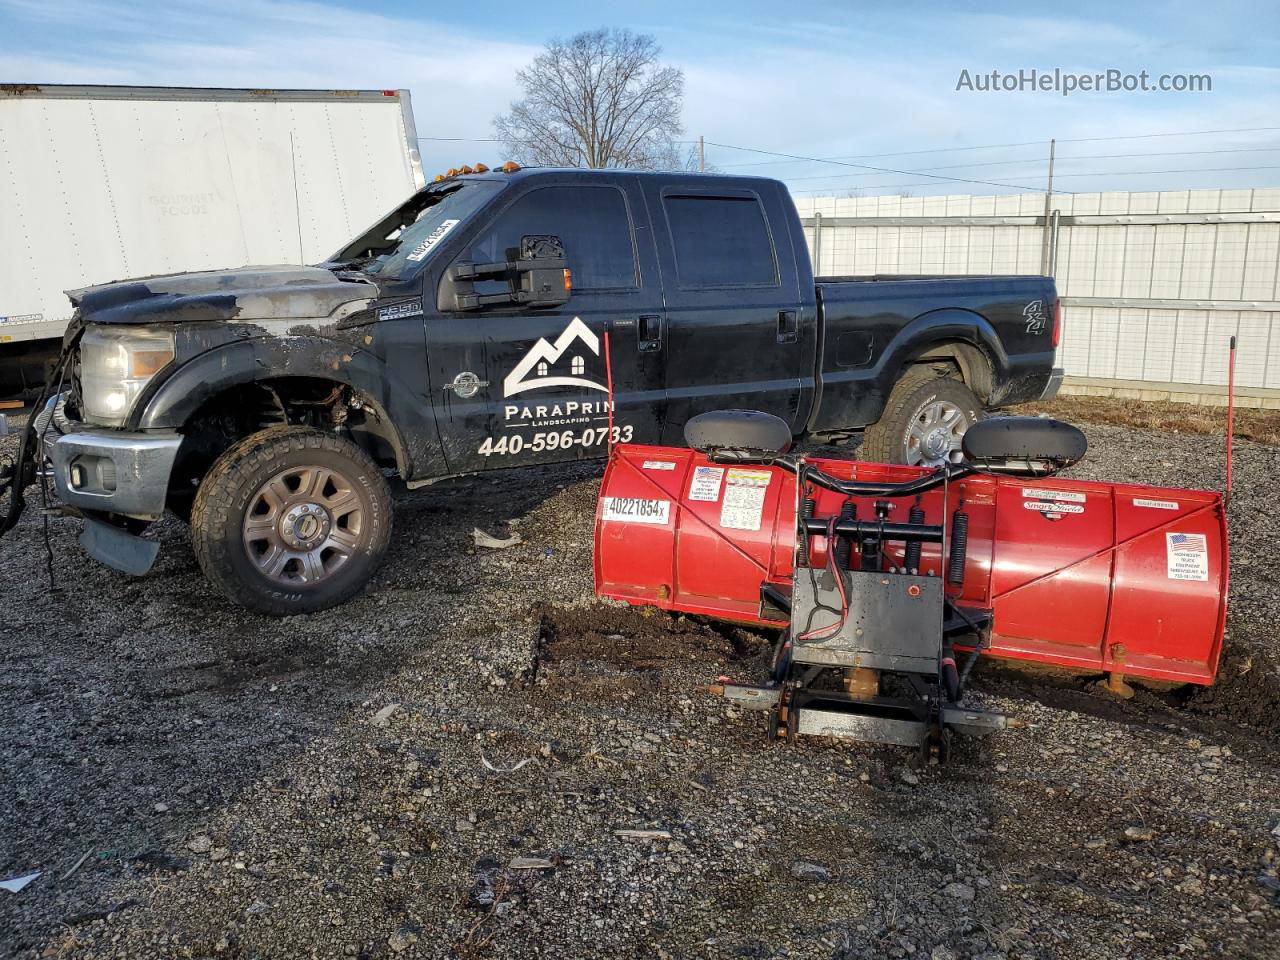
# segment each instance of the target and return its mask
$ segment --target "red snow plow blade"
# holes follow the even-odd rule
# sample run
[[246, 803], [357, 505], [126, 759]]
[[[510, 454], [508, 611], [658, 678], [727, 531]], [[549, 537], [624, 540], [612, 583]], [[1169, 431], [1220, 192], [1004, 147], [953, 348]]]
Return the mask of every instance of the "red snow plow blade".
[[[788, 627], [791, 596], [808, 571], [884, 572], [883, 589], [912, 598], [938, 580], [946, 610], [984, 612], [981, 651], [987, 655], [1164, 681], [1210, 685], [1217, 670], [1225, 623], [1228, 576], [1227, 536], [1222, 496], [1211, 492], [968, 471], [922, 492], [860, 495], [806, 483], [802, 499], [798, 479], [804, 471], [740, 455], [738, 461], [689, 449], [625, 445], [614, 449], [604, 476], [595, 525], [595, 586], [599, 596], [740, 622]], [[930, 475], [929, 470], [831, 459], [791, 458], [852, 486], [899, 485]], [[976, 645], [957, 638], [960, 649]]]

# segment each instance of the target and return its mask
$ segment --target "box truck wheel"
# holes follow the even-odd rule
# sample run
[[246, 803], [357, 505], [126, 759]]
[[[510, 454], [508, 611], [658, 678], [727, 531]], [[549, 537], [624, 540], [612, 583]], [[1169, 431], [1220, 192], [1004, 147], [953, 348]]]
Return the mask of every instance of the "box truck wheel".
[[249, 436], [223, 453], [200, 484], [191, 515], [191, 537], [195, 555], [206, 576], [229, 598], [252, 610], [277, 616], [321, 610], [342, 603], [363, 588], [386, 553], [391, 529], [392, 507], [388, 484], [366, 452], [347, 440], [306, 427], [275, 427]]
[[982, 404], [963, 382], [955, 379], [907, 373], [895, 386], [879, 421], [866, 429], [860, 456], [867, 461], [929, 467], [962, 460], [961, 439], [968, 428], [980, 418]]

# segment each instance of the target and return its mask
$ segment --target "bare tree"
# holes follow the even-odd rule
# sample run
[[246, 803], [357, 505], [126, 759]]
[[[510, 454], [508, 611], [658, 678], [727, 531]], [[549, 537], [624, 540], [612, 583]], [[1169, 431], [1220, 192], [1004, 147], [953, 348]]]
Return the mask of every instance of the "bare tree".
[[660, 49], [653, 36], [636, 34], [626, 29], [602, 29], [551, 41], [531, 65], [516, 74], [525, 95], [511, 106], [510, 112], [494, 119], [494, 130], [511, 157], [524, 164], [585, 167], [626, 167], [646, 169], [669, 169], [686, 164], [675, 139], [682, 133], [680, 118], [683, 89], [683, 71], [659, 64]]

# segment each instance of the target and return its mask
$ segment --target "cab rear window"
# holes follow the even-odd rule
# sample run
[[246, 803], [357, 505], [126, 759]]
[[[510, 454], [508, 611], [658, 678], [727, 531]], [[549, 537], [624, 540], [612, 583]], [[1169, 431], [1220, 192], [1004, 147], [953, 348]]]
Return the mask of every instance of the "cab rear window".
[[777, 286], [778, 270], [772, 240], [760, 201], [756, 197], [689, 195], [668, 194], [662, 199], [671, 233], [679, 283], [683, 287]]

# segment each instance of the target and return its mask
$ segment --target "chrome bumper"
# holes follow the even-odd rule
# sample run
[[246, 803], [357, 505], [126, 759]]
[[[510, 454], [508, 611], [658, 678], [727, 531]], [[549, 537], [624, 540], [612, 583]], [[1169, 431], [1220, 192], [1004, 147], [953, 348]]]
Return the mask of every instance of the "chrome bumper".
[[1058, 393], [1064, 378], [1064, 368], [1054, 368], [1051, 372], [1051, 376], [1044, 389], [1040, 398], [1042, 400], [1050, 400], [1056, 397]]
[[57, 494], [63, 503], [83, 510], [117, 514], [149, 520], [158, 519], [164, 512], [170, 476], [181, 442], [178, 433], [131, 433], [105, 430], [65, 433], [49, 445]]

